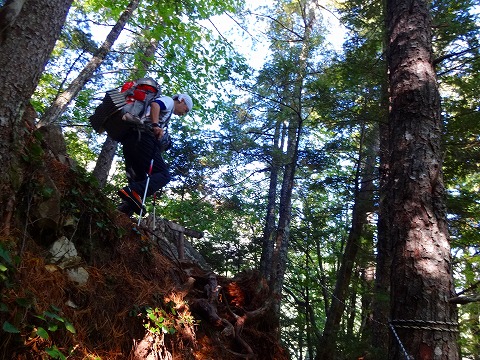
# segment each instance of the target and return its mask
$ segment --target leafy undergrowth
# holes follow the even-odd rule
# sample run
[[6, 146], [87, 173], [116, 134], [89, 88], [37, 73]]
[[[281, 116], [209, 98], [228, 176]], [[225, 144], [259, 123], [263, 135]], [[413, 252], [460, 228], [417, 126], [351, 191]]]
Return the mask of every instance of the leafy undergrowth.
[[[98, 189], [87, 175], [44, 153], [41, 161], [37, 159], [21, 189], [12, 227], [0, 239], [0, 359], [223, 359], [288, 359], [287, 355], [276, 339], [274, 327], [269, 318], [270, 301], [267, 287], [255, 271], [242, 273], [231, 279], [219, 277], [191, 262], [183, 262], [162, 252], [154, 236], [146, 229], [138, 228], [124, 215], [115, 210], [113, 204]], [[78, 261], [70, 267], [52, 262], [48, 249], [57, 238], [64, 236], [74, 243], [78, 253]], [[84, 284], [73, 281], [67, 275], [68, 271], [80, 267], [88, 272], [88, 281]], [[56, 217], [41, 211], [47, 202], [49, 209], [58, 208]]]

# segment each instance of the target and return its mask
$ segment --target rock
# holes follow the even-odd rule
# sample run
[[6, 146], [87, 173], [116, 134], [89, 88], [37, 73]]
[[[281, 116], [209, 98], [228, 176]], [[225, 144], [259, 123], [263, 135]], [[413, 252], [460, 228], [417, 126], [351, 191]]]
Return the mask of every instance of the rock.
[[59, 263], [67, 260], [72, 257], [77, 257], [78, 255], [77, 251], [73, 243], [68, 239], [64, 236], [63, 236], [53, 243], [50, 248], [49, 251], [52, 256], [51, 262], [59, 264]]
[[87, 271], [82, 267], [76, 267], [78, 268], [74, 268], [68, 269], [66, 271], [67, 275], [70, 280], [77, 283], [79, 285], [86, 285], [88, 281], [89, 275]]

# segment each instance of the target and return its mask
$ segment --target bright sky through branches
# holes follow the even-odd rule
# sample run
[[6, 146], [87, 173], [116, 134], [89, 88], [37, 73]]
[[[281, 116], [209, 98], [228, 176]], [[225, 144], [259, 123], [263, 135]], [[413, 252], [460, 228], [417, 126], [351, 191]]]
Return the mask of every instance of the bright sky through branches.
[[[244, 29], [238, 20], [227, 15], [223, 15], [214, 17], [205, 25], [216, 31], [230, 42], [234, 48], [246, 58], [250, 66], [258, 70], [262, 67], [267, 59], [269, 52], [268, 53], [269, 40], [265, 34], [267, 23], [258, 21], [259, 18], [252, 14], [259, 14], [263, 11], [261, 8], [272, 4], [272, 0], [246, 0], [246, 14], [250, 11], [252, 15], [246, 15], [246, 23]], [[333, 50], [337, 51], [341, 51], [346, 31], [340, 24], [337, 18], [331, 13], [322, 9], [322, 17], [319, 21], [323, 21], [325, 28], [330, 32], [326, 34], [326, 43], [330, 45]]]

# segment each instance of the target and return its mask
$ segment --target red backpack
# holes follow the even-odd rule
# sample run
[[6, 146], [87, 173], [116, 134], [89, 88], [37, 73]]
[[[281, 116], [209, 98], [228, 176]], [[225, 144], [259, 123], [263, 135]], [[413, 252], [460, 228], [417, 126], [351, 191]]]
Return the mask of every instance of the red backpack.
[[122, 93], [126, 93], [125, 95], [127, 104], [136, 101], [147, 101], [152, 95], [156, 96], [159, 92], [159, 87], [157, 83], [153, 79], [149, 78], [144, 78], [124, 83], [120, 91]]

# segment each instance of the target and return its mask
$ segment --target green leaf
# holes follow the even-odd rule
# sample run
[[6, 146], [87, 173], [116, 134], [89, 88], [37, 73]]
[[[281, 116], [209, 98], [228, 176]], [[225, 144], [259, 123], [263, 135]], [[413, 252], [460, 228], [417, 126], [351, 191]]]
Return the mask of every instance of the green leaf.
[[54, 305], [50, 305], [50, 308], [54, 311], [58, 313], [58, 311], [59, 313], [61, 309], [57, 307]]
[[53, 319], [55, 319], [61, 322], [64, 322], [65, 320], [57, 314], [50, 312], [46, 311], [44, 312], [45, 316], [49, 317]]
[[46, 321], [46, 318], [42, 315], [34, 315], [35, 317], [40, 319]]
[[47, 340], [49, 339], [49, 335], [47, 331], [44, 328], [40, 327], [39, 327], [36, 332], [36, 334], [42, 338], [42, 339]]
[[50, 348], [46, 348], [45, 350], [49, 356], [50, 355], [52, 358], [57, 359], [66, 360], [66, 358], [60, 351], [56, 346], [54, 346]]
[[65, 328], [70, 332], [73, 334], [76, 334], [76, 331], [74, 327], [71, 323], [67, 322], [65, 324]]
[[3, 324], [3, 327], [2, 327], [5, 332], [12, 333], [20, 333], [20, 330], [13, 325], [7, 321], [6, 320]]
[[12, 261], [9, 252], [7, 250], [3, 249], [4, 248], [0, 246], [0, 257], [4, 259], [8, 264], [12, 265]]

